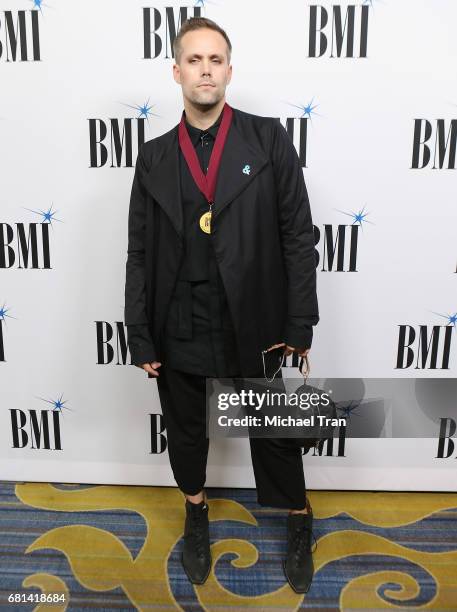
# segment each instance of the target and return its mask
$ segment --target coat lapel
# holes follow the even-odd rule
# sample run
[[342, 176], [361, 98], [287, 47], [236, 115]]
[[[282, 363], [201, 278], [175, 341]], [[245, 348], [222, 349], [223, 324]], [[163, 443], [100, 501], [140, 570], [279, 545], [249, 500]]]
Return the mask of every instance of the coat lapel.
[[215, 202], [213, 210], [213, 215], [215, 219], [226, 206], [234, 200], [250, 183], [267, 163], [267, 158], [262, 151], [255, 147], [247, 141], [241, 133], [234, 117], [228, 133], [222, 156], [218, 174], [215, 195]]
[[[245, 189], [267, 163], [268, 159], [262, 151], [247, 141], [241, 133], [236, 121], [236, 109], [234, 109], [234, 116], [229, 130], [224, 148], [218, 173], [213, 211], [213, 219]], [[183, 217], [179, 165], [179, 154], [178, 125], [170, 131], [168, 143], [164, 154], [158, 163], [152, 166], [144, 179], [144, 184], [149, 193], [154, 197], [167, 215], [181, 240], [184, 242]]]
[[149, 193], [154, 197], [167, 215], [180, 238], [184, 241], [183, 230], [183, 216], [180, 177], [179, 165], [178, 132], [178, 125], [171, 130], [169, 140], [164, 154], [158, 163], [150, 168], [149, 172], [144, 178], [144, 184]]

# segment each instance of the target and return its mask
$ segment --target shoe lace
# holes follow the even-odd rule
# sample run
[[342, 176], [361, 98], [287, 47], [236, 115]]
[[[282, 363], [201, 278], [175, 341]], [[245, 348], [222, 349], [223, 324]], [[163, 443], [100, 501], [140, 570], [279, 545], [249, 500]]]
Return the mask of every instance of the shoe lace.
[[[317, 548], [317, 540], [312, 529], [302, 525], [295, 528], [293, 535], [293, 546], [294, 556], [298, 564], [303, 560], [304, 554], [309, 552], [314, 553]], [[314, 548], [311, 547], [311, 538], [313, 541]]]

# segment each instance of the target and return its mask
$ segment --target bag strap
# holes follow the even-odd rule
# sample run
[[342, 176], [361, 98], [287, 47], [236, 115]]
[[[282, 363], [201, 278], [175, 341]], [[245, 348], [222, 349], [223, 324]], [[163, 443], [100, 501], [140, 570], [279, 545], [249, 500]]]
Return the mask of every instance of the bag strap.
[[[310, 369], [308, 355], [304, 356], [306, 357], [301, 357], [299, 365], [299, 369], [300, 373], [304, 376], [304, 380], [306, 381], [309, 375]], [[303, 372], [303, 363], [306, 362], [306, 370], [307, 371]]]

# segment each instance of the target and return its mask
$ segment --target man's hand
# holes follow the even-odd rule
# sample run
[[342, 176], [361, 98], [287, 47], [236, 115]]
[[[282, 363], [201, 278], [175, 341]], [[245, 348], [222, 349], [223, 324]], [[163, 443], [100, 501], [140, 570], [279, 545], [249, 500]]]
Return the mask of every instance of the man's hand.
[[156, 370], [162, 365], [161, 362], [155, 361], [151, 363], [147, 363], [137, 366], [145, 370], [148, 374], [152, 374], [153, 376], [158, 377], [160, 373]]
[[296, 352], [299, 356], [304, 358], [309, 352], [310, 348], [305, 349], [293, 347], [289, 345], [288, 344], [287, 346], [285, 342], [283, 342], [271, 346], [268, 350], [269, 351], [273, 349], [285, 346], [285, 356], [288, 356], [294, 352]]

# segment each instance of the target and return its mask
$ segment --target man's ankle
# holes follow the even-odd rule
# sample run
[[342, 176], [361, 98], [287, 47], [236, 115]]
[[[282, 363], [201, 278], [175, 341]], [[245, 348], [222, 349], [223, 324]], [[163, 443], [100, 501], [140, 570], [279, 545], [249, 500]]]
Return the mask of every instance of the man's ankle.
[[185, 494], [186, 499], [192, 503], [194, 504], [198, 504], [205, 500], [206, 498], [206, 492], [203, 491], [205, 490], [201, 490], [198, 494], [192, 495]]
[[305, 506], [304, 508], [299, 510], [293, 509], [289, 509], [289, 514], [310, 514], [312, 513], [312, 509], [310, 504], [308, 498], [306, 498]]

